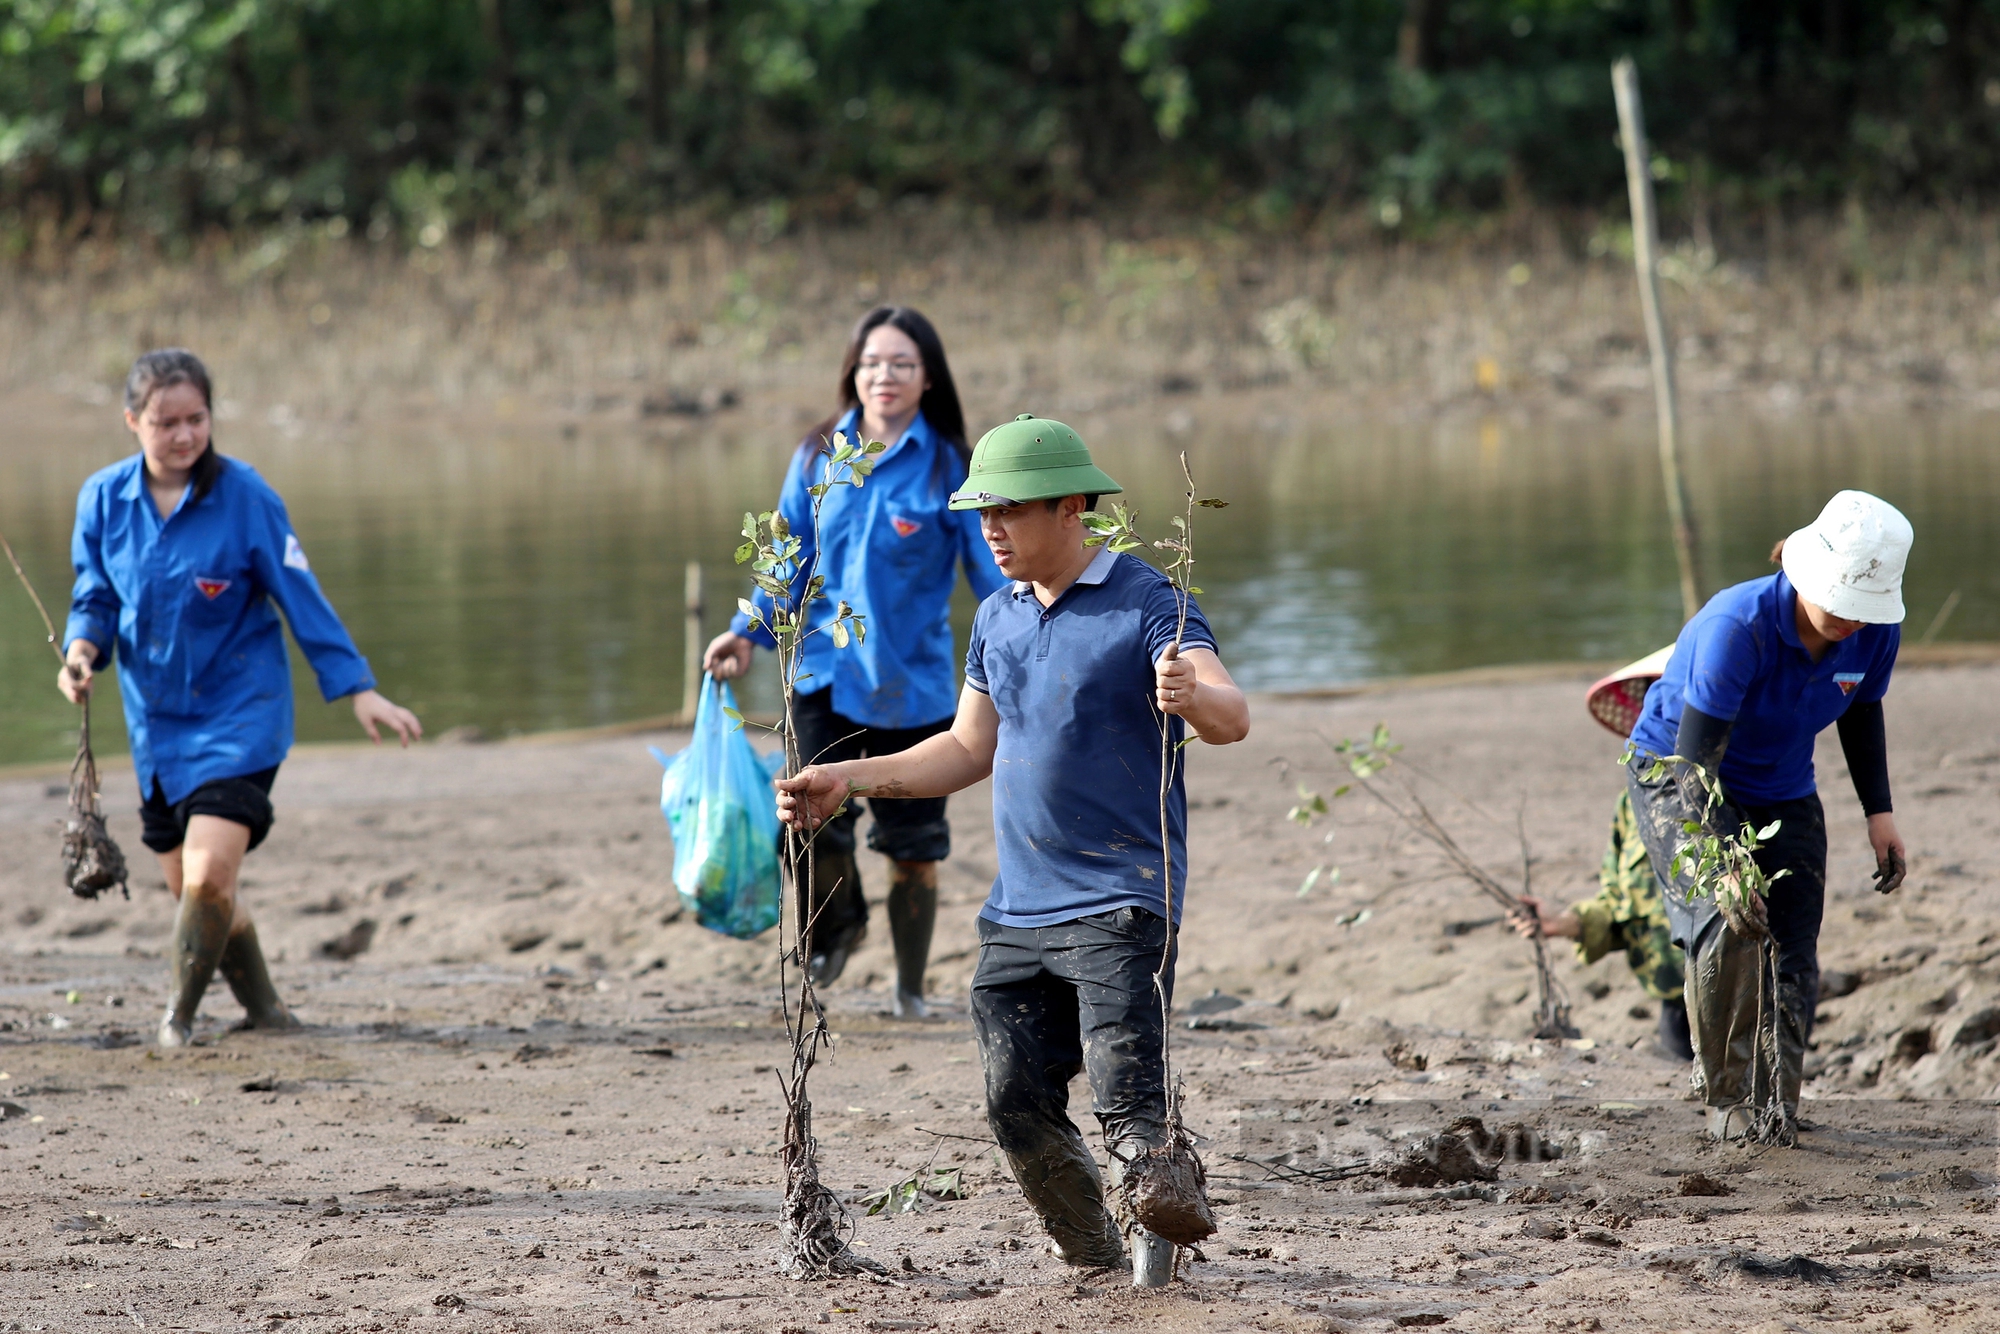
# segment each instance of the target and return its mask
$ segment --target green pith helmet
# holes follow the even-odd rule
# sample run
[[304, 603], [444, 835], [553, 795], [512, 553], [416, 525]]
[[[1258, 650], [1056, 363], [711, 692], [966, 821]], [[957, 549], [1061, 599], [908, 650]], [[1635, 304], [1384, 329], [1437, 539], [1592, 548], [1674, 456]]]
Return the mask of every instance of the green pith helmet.
[[1120, 494], [1123, 487], [1095, 466], [1082, 439], [1069, 425], [1024, 413], [1015, 420], [992, 429], [981, 438], [974, 451], [966, 484], [950, 497], [949, 507], [954, 510], [984, 509], [1076, 495]]

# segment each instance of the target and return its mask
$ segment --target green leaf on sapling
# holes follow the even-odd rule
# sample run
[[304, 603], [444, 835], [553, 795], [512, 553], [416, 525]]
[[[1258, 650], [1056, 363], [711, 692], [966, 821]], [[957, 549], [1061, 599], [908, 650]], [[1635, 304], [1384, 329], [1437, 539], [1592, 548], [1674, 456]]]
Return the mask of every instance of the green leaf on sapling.
[[1196, 504], [1201, 507], [1214, 509], [1227, 508], [1230, 502], [1216, 498], [1199, 499]]
[[840, 620], [834, 620], [828, 627], [833, 642], [837, 648], [844, 649], [848, 646], [849, 636], [845, 624]]

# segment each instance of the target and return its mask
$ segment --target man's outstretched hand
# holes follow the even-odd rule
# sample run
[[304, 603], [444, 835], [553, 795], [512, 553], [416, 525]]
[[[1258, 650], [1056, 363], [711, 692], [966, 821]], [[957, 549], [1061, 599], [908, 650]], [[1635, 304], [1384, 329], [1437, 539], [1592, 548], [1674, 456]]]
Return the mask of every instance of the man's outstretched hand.
[[828, 767], [808, 766], [792, 778], [774, 780], [777, 791], [777, 814], [781, 823], [803, 830], [815, 829], [833, 817], [845, 803], [852, 790], [850, 783]]

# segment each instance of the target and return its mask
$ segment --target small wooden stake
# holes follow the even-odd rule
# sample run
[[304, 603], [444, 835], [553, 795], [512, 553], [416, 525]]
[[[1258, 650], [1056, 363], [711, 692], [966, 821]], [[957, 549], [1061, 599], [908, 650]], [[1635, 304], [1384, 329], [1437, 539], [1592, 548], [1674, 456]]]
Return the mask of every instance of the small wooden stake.
[[1672, 352], [1660, 300], [1658, 273], [1659, 243], [1649, 154], [1636, 69], [1629, 56], [1613, 64], [1612, 79], [1621, 132], [1633, 225], [1634, 254], [1643, 315], [1651, 353], [1651, 371], [1656, 394], [1661, 466], [1678, 565], [1684, 618], [1691, 619], [1702, 607], [1701, 581], [1697, 561], [1693, 522], [1678, 458], [1678, 417]]
[[695, 560], [686, 564], [685, 583], [685, 649], [683, 705], [681, 713], [683, 722], [692, 723], [696, 713], [702, 680], [704, 598], [702, 565]]

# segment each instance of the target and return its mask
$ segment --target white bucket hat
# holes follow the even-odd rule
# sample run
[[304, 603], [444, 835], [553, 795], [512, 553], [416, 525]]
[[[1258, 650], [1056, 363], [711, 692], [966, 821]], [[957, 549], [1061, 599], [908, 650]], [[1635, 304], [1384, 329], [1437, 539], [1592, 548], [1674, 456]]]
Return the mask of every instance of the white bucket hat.
[[1864, 492], [1844, 489], [1833, 497], [1812, 524], [1791, 534], [1784, 543], [1781, 566], [1797, 593], [1841, 619], [1873, 624], [1898, 624], [1906, 617], [1900, 590], [1914, 531], [1905, 516], [1882, 499]]

